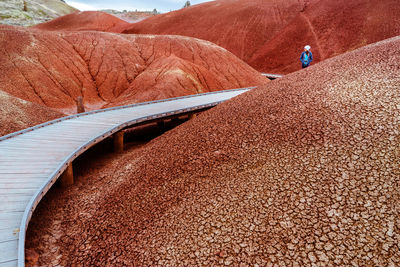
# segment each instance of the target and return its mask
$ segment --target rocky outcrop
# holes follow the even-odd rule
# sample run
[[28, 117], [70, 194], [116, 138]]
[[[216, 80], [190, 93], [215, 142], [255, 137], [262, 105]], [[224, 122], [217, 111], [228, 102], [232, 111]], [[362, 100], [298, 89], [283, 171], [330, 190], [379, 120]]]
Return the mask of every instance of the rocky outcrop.
[[256, 69], [262, 72], [277, 73], [289, 73], [301, 68], [299, 58], [304, 46], [310, 44], [314, 53], [315, 63], [336, 55], [400, 34], [400, 7], [397, 0], [357, 0], [351, 1], [341, 0], [337, 1], [325, 0], [274, 0], [270, 1], [254, 0], [234, 0], [232, 1], [214, 1], [168, 13], [156, 16], [134, 24], [123, 32], [128, 33], [175, 34], [190, 36], [210, 41], [227, 49]]
[[73, 12], [78, 10], [68, 5], [64, 1], [58, 0], [2, 0], [0, 3], [0, 24], [4, 24], [24, 26], [29, 26], [44, 22], [58, 17], [66, 15]]
[[265, 84], [267, 80], [256, 71], [227, 51], [209, 42], [186, 37], [173, 36], [129, 35], [94, 32], [56, 32], [27, 29], [8, 26], [1, 26], [0, 31], [0, 53], [5, 56], [0, 58], [0, 85], [3, 90], [17, 97], [56, 109], [65, 113], [74, 113], [76, 109], [76, 98], [82, 96], [86, 110], [96, 109], [108, 105], [117, 105], [218, 90]]
[[[166, 265], [208, 266], [225, 265], [266, 266], [274, 264], [305, 266], [355, 265], [396, 266], [400, 264], [400, 225], [399, 154], [400, 96], [399, 92], [400, 36], [325, 61], [262, 86], [227, 102], [166, 133], [139, 150], [129, 152], [79, 179], [79, 185], [61, 193], [55, 192], [52, 200], [38, 212], [43, 216], [34, 218], [30, 230], [42, 251], [48, 251], [56, 244], [57, 256], [46, 255], [61, 265]], [[40, 230], [43, 220], [50, 227]]]
[[95, 31], [116, 32], [120, 32], [130, 24], [127, 22], [113, 15], [104, 12], [94, 11], [87, 11], [83, 12], [77, 12], [64, 16], [54, 19], [48, 22], [43, 23], [35, 26], [34, 28], [43, 30], [56, 31]]
[[0, 136], [1, 136], [33, 126], [51, 120], [64, 116], [65, 115], [49, 108], [33, 103], [14, 97], [0, 90]]

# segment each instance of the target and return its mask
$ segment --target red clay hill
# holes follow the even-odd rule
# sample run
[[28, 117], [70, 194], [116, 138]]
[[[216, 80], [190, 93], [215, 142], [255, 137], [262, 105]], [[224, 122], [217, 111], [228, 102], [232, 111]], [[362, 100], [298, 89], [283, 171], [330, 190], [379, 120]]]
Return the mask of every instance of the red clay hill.
[[213, 42], [227, 49], [261, 72], [282, 73], [288, 73], [300, 69], [299, 58], [305, 44], [310, 44], [314, 53], [315, 62], [352, 50], [377, 41], [396, 36], [400, 34], [400, 6], [398, 0], [268, 0], [218, 0], [156, 16], [134, 24], [123, 32], [128, 33], [175, 34], [195, 37]]
[[0, 90], [0, 136], [1, 136], [17, 131], [51, 120], [64, 116], [63, 114], [44, 106], [20, 99], [10, 95], [5, 92]]
[[33, 27], [37, 29], [53, 31], [95, 31], [116, 32], [120, 32], [131, 24], [113, 15], [104, 12], [94, 11], [85, 11], [83, 12], [75, 12], [52, 20], [44, 23], [39, 24]]
[[131, 151], [78, 179], [79, 184], [67, 190], [55, 192], [53, 199], [39, 209], [29, 229], [27, 248], [34, 248], [44, 256], [42, 264], [113, 266], [131, 265], [146, 266], [271, 266], [275, 265], [294, 266], [400, 266], [400, 149], [400, 96], [399, 91], [400, 37], [395, 37], [330, 59], [262, 86], [218, 106], [155, 139], [139, 150]]
[[61, 32], [36, 30], [9, 26], [0, 26], [0, 53], [5, 56], [0, 57], [0, 83], [2, 90], [22, 99], [47, 106], [69, 114], [75, 112], [75, 101], [78, 96], [83, 96], [85, 107], [89, 110], [111, 105], [117, 105], [205, 92], [264, 84], [268, 81], [255, 70], [226, 50], [209, 42], [186, 37], [174, 36], [128, 35], [97, 32]]

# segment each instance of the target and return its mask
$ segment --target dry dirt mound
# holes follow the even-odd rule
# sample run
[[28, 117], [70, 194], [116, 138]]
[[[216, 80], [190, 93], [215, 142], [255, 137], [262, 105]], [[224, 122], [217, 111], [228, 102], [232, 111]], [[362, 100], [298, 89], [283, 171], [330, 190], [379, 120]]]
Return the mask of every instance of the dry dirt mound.
[[259, 71], [274, 73], [288, 73], [300, 69], [299, 58], [304, 46], [310, 44], [315, 55], [315, 62], [355, 49], [374, 42], [395, 36], [400, 35], [400, 7], [397, 0], [340, 0], [336, 1], [328, 0], [273, 0], [269, 1], [257, 0], [241, 0], [223, 1], [210, 2], [173, 12], [156, 16], [132, 25], [123, 32], [131, 33], [176, 34], [195, 37], [213, 42], [227, 49]]
[[51, 120], [64, 116], [64, 114], [55, 111], [49, 108], [20, 99], [12, 96], [0, 90], [0, 136], [1, 136], [17, 131]]
[[85, 11], [83, 12], [75, 12], [52, 20], [35, 26], [35, 28], [43, 30], [58, 31], [98, 31], [115, 32], [119, 32], [130, 24], [124, 21], [113, 15], [104, 12], [94, 11]]
[[284, 77], [220, 105], [154, 140], [140, 151], [130, 152], [82, 179], [79, 187], [67, 189], [66, 196], [51, 204], [52, 212], [43, 210], [49, 228], [39, 230], [44, 217], [33, 220], [35, 227], [31, 229], [41, 241], [37, 247], [47, 250], [46, 245], [54, 249], [60, 265], [122, 265], [135, 263], [142, 266], [161, 265], [229, 265], [264, 266], [277, 263], [286, 265], [309, 266], [313, 264], [347, 266], [353, 264], [359, 265], [395, 266], [400, 264], [400, 186], [398, 178], [400, 174], [399, 146], [400, 104], [399, 84], [400, 52], [400, 36], [325, 61], [320, 64]]
[[72, 113], [76, 110], [75, 101], [78, 96], [82, 96], [87, 110], [103, 107], [105, 105], [117, 105], [205, 92], [264, 84], [268, 81], [255, 70], [226, 50], [206, 41], [186, 37], [172, 36], [128, 35], [97, 32], [53, 32], [20, 28], [8, 26], [0, 26], [0, 53], [5, 56], [0, 57], [0, 85], [3, 90], [17, 97], [57, 109], [66, 113]]

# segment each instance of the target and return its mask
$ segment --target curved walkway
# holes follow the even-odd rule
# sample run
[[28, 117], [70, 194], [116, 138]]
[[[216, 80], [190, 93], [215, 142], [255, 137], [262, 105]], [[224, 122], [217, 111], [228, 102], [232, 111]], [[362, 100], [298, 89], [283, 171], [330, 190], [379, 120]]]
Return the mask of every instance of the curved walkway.
[[215, 106], [220, 103], [247, 91], [252, 88], [243, 88], [175, 98], [94, 111], [66, 117], [39, 125], [22, 131], [10, 134], [0, 138], [0, 266], [24, 266], [24, 253], [25, 233], [32, 213], [42, 198], [73, 160], [93, 145], [118, 132], [124, 128], [180, 114], [193, 112]]

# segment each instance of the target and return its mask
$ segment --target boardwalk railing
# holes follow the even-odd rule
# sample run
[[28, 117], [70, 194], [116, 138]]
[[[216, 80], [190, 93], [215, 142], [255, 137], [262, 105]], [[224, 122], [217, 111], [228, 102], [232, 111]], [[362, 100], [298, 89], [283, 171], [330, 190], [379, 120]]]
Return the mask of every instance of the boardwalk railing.
[[192, 113], [209, 108], [247, 91], [252, 88], [243, 88], [174, 98], [93, 111], [70, 116], [47, 122], [24, 130], [0, 137], [0, 266], [24, 266], [25, 257], [24, 253], [25, 235], [32, 214], [39, 202], [60, 176], [64, 176], [72, 165], [73, 160], [92, 146], [110, 136], [116, 135], [125, 128], [181, 114]]

